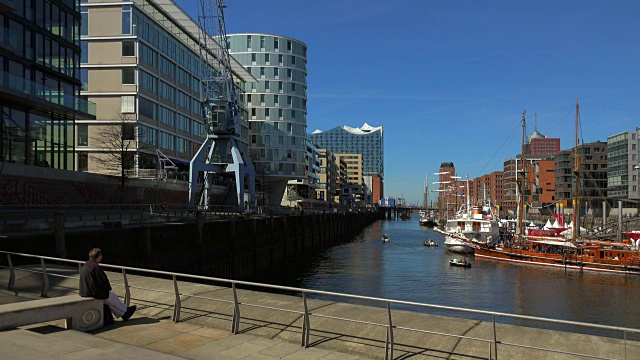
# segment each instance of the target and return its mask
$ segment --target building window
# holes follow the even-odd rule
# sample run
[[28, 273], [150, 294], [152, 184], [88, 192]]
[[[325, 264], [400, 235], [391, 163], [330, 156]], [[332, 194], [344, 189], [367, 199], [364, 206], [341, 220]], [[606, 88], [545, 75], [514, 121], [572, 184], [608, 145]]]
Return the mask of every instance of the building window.
[[283, 66], [283, 55], [278, 55], [279, 63], [280, 66]]
[[[88, 52], [89, 54], [88, 47], [88, 42], [86, 41], [82, 41], [80, 42], [81, 48], [81, 63], [88, 63]], [[38, 41], [40, 39], [39, 36], [41, 34], [37, 34], [36, 39], [36, 53], [40, 56], [38, 57], [42, 56], [42, 50], [39, 46]]]
[[279, 105], [279, 97], [278, 95], [274, 95], [273, 97], [274, 105], [277, 106]]
[[88, 69], [84, 68], [81, 68], [80, 70], [81, 90], [83, 91], [87, 91], [88, 89]]
[[273, 70], [274, 74], [274, 78], [277, 79], [279, 78], [279, 68], [274, 68]]
[[290, 51], [292, 50], [292, 42], [288, 40], [287, 43], [287, 50]]
[[296, 85], [295, 83], [291, 83], [291, 91], [294, 92], [296, 91]]
[[135, 40], [126, 39], [128, 40], [122, 40], [122, 56], [135, 56]]
[[131, 6], [129, 5], [123, 5], [122, 8], [122, 34], [125, 35], [130, 35], [131, 33]]
[[[86, 36], [88, 35], [89, 17], [89, 13], [87, 8], [83, 8], [81, 13], [82, 17], [81, 24], [81, 35]], [[30, 5], [31, 1], [32, 0], [28, 0], [24, 2]]]
[[266, 65], [269, 65], [270, 63], [270, 55], [268, 54], [264, 54], [264, 60]]
[[260, 39], [260, 44], [261, 50], [264, 50], [265, 48], [265, 36], [261, 36]]
[[264, 78], [265, 76], [265, 67], [261, 67], [260, 70], [260, 74], [261, 78]]
[[86, 124], [78, 124], [77, 127], [78, 134], [77, 135], [77, 145], [80, 146], [88, 146], [88, 125]]
[[287, 69], [287, 76], [290, 80], [292, 77], [292, 69]]
[[294, 65], [296, 64], [296, 58], [295, 56], [291, 56], [291, 64]]
[[246, 44], [249, 51], [250, 49], [251, 51], [252, 45], [252, 41], [251, 36], [247, 36]]
[[122, 96], [121, 99], [121, 113], [124, 114], [131, 113], [135, 113], [135, 96]]
[[265, 89], [268, 93], [270, 90], [270, 83], [269, 81], [265, 81]]
[[251, 55], [251, 59], [252, 65], [255, 65], [256, 63], [256, 53], [252, 53]]
[[88, 153], [84, 152], [79, 152], [78, 155], [78, 171], [88, 171]]
[[270, 110], [269, 108], [265, 108], [265, 118], [269, 119], [270, 117]]
[[277, 51], [279, 48], [279, 40], [278, 38], [274, 38], [274, 49]]
[[122, 84], [129, 85], [135, 85], [135, 68], [132, 67], [122, 68]]

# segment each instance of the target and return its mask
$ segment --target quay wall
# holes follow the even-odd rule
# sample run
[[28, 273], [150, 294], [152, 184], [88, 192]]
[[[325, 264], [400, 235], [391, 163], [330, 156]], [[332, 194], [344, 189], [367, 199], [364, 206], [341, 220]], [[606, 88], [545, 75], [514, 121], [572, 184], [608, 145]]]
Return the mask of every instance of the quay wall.
[[108, 229], [100, 228], [58, 231], [54, 235], [50, 232], [8, 235], [0, 238], [0, 250], [81, 260], [86, 260], [89, 248], [99, 247], [103, 250], [105, 263], [126, 266], [186, 273], [233, 279], [255, 281], [268, 279], [289, 268], [303, 264], [313, 254], [337, 244], [350, 241], [366, 227], [378, 219], [378, 214], [374, 212], [304, 214], [280, 217], [241, 218], [211, 221], [199, 221], [188, 223], [169, 223]]

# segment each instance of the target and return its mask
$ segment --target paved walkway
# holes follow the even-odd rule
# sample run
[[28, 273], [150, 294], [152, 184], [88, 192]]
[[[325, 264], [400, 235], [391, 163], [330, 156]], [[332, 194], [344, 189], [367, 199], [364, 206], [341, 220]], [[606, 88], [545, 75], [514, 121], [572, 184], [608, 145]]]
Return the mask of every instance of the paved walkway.
[[[338, 359], [355, 360], [360, 357], [318, 348], [305, 348], [291, 343], [244, 334], [233, 335], [228, 331], [210, 328], [186, 322], [173, 323], [170, 319], [150, 317], [142, 313], [136, 313], [128, 322], [117, 320], [114, 324], [89, 333], [62, 329], [62, 321], [33, 325], [14, 330], [0, 331], [0, 359], [76, 359], [93, 358], [103, 360], [130, 359], [134, 360], [207, 359], [231, 360], [244, 358], [262, 360], [276, 359], [305, 360], [317, 359], [328, 360]], [[26, 299], [0, 293], [0, 303], [7, 303]]]
[[[387, 312], [385, 308], [343, 303], [327, 300], [307, 299], [311, 315], [310, 348], [301, 347], [302, 301], [300, 297], [274, 294], [249, 290], [238, 290], [241, 315], [239, 335], [230, 334], [231, 315], [233, 311], [232, 292], [226, 287], [180, 281], [181, 304], [180, 323], [171, 322], [175, 298], [172, 280], [131, 275], [127, 276], [132, 290], [132, 303], [139, 307], [132, 320], [115, 324], [88, 334], [41, 325], [0, 333], [0, 359], [82, 358], [100, 353], [99, 359], [224, 359], [384, 359], [385, 345]], [[611, 338], [498, 323], [494, 329], [492, 322], [394, 310], [393, 315], [395, 347], [393, 359], [481, 359], [496, 358], [489, 344], [495, 333], [499, 339], [498, 354], [500, 359], [568, 359], [568, 355], [553, 352], [537, 351], [535, 347], [586, 354], [597, 357], [619, 359], [640, 358], [640, 342]], [[0, 303], [39, 297], [42, 281], [41, 275], [33, 272], [17, 271], [16, 290], [22, 299], [10, 299], [16, 295], [6, 290], [7, 272], [0, 269]], [[50, 276], [50, 297], [77, 293], [77, 268], [51, 265], [48, 274], [63, 274], [63, 278]], [[122, 275], [114, 272], [108, 272], [116, 293], [122, 294], [122, 287], [117, 285]]]

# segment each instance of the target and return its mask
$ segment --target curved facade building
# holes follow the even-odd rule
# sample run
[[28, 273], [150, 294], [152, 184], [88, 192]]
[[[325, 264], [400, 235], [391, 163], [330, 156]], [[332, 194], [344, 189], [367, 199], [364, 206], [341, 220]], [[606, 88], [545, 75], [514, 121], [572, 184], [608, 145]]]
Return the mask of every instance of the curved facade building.
[[250, 33], [228, 34], [228, 48], [233, 57], [245, 67], [258, 81], [245, 84], [246, 100], [249, 113], [250, 133], [249, 145], [251, 158], [255, 165], [258, 179], [263, 178], [268, 179], [268, 194], [269, 204], [280, 205], [288, 180], [306, 179], [307, 163], [305, 152], [307, 101], [307, 68], [307, 47], [305, 43], [288, 37], [270, 34]]

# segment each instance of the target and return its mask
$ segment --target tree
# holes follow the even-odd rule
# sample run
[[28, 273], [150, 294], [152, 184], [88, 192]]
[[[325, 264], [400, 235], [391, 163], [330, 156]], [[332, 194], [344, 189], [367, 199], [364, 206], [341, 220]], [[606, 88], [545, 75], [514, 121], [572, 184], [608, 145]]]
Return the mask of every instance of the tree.
[[295, 201], [302, 200], [302, 198], [297, 191], [294, 186], [291, 186], [287, 188], [287, 194], [286, 198], [288, 202], [289, 200], [290, 206], [291, 207], [292, 206], [292, 202]]
[[135, 120], [130, 120], [129, 114], [124, 114], [118, 111], [116, 120], [106, 123], [99, 132], [96, 140], [103, 152], [101, 156], [96, 156], [96, 161], [107, 171], [112, 174], [115, 173], [120, 177], [120, 203], [124, 203], [124, 196], [126, 181], [129, 176], [128, 171], [134, 167], [135, 163], [135, 155], [137, 151], [137, 145], [135, 139]]
[[270, 168], [268, 163], [259, 162], [254, 163], [256, 178], [257, 185], [261, 195], [262, 205], [267, 205], [267, 201], [271, 188], [269, 182]]

